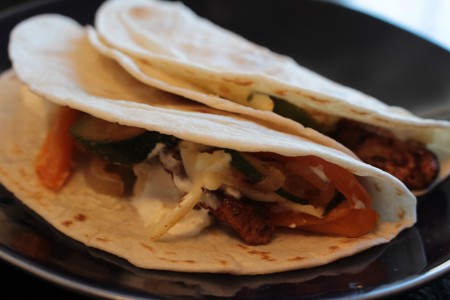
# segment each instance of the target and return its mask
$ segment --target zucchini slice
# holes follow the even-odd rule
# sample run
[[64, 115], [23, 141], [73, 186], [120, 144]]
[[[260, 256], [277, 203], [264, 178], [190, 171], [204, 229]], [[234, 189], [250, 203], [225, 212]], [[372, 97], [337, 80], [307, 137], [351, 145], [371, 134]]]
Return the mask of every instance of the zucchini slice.
[[71, 135], [85, 150], [103, 159], [113, 163], [127, 165], [139, 163], [145, 160], [158, 143], [168, 144], [175, 143], [176, 137], [165, 135], [155, 131], [148, 131], [142, 128], [132, 127], [106, 121], [84, 113], [75, 123], [70, 130]]
[[[235, 150], [225, 149], [225, 152], [231, 154], [231, 165], [245, 175], [249, 181], [255, 183], [263, 180], [267, 176], [256, 168], [246, 156], [246, 155]], [[299, 197], [286, 190], [284, 187], [281, 187], [273, 192], [284, 198], [295, 203], [304, 205], [309, 204], [309, 200]]]

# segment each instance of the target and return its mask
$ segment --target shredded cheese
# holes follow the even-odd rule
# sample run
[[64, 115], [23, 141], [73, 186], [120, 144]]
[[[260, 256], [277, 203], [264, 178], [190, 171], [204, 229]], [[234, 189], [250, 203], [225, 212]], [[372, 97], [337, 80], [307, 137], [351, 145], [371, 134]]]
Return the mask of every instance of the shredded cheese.
[[231, 156], [222, 150], [218, 150], [211, 153], [203, 152], [204, 146], [192, 142], [182, 141], [179, 145], [182, 161], [187, 174], [192, 183], [192, 189], [185, 195], [174, 209], [162, 216], [158, 222], [150, 229], [150, 235], [152, 239], [157, 239], [161, 237], [179, 221], [190, 211], [191, 211], [200, 200], [203, 195], [203, 189], [212, 190], [216, 190], [221, 186], [230, 164]]
[[201, 186], [195, 185], [194, 186], [191, 191], [183, 197], [179, 204], [171, 211], [164, 214], [156, 224], [150, 229], [149, 234], [152, 239], [157, 239], [161, 237], [168, 231], [190, 211], [191, 211], [198, 202], [203, 192]]
[[328, 178], [323, 170], [323, 165], [319, 164], [321, 165], [315, 166], [317, 167], [310, 166], [310, 169], [323, 181], [329, 183], [330, 181], [330, 179]]

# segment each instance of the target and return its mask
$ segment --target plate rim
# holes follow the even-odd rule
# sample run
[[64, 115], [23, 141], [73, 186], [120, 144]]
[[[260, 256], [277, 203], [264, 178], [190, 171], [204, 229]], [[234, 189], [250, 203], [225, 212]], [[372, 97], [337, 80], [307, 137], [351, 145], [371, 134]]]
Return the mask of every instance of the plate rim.
[[[0, 259], [9, 264], [37, 277], [76, 293], [105, 298], [136, 299], [158, 299], [141, 296], [130, 290], [128, 294], [126, 291], [122, 292], [117, 289], [108, 289], [92, 282], [85, 282], [75, 277], [61, 272], [57, 270], [53, 270], [15, 252], [6, 246], [0, 244]], [[390, 284], [379, 286], [372, 290], [363, 294], [358, 294], [344, 295], [345, 299], [373, 299], [381, 297], [395, 296], [407, 292], [411, 292], [445, 276], [450, 274], [450, 259], [420, 274], [416, 274]], [[8, 7], [0, 12], [0, 23], [4, 22], [5, 19], [12, 18], [21, 13], [34, 9], [60, 2], [66, 2], [71, 0], [35, 0]], [[405, 32], [414, 34], [404, 29], [365, 13], [348, 7], [338, 5], [334, 2], [325, 0], [320, 2], [329, 5], [334, 5], [355, 12], [391, 25]], [[446, 49], [425, 38], [415, 35], [420, 39], [439, 48], [446, 50]], [[0, 66], [0, 74], [12, 66]]]

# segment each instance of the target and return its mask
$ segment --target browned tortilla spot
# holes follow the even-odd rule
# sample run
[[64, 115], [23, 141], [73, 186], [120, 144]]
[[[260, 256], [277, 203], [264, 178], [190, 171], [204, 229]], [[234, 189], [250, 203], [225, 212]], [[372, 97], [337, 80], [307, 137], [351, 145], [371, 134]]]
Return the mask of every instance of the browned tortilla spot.
[[340, 247], [338, 246], [330, 246], [329, 249], [331, 252], [338, 250]]
[[153, 67], [153, 65], [150, 61], [142, 59], [135, 59], [139, 62], [137, 63], [143, 64], [148, 66]]
[[221, 95], [229, 95], [230, 93], [230, 89], [225, 86], [219, 86], [218, 90]]
[[268, 261], [276, 261], [276, 259], [275, 259], [270, 256], [270, 252], [261, 251], [255, 250], [251, 250], [247, 252], [250, 254], [258, 255], [262, 258], [261, 259]]
[[305, 257], [297, 256], [296, 257], [290, 258], [289, 257], [288, 261], [300, 261], [304, 259], [305, 259]]
[[222, 80], [229, 83], [233, 83], [237, 85], [245, 86], [249, 86], [253, 84], [253, 81], [248, 80], [244, 80], [236, 78], [223, 78]]
[[225, 266], [229, 263], [227, 261], [223, 260], [219, 260], [220, 263], [224, 266]]
[[403, 190], [399, 189], [401, 188], [396, 187], [395, 189], [396, 193], [398, 196], [402, 196], [404, 194]]
[[276, 93], [275, 94], [279, 95], [280, 96], [285, 96], [287, 92], [288, 91], [282, 90], [278, 90], [274, 92]]
[[387, 125], [391, 124], [391, 125], [396, 123], [391, 122], [389, 119], [385, 119], [378, 117], [374, 117], [374, 119], [373, 117], [374, 121], [376, 121], [380, 123], [383, 123]]
[[310, 99], [316, 102], [323, 103], [328, 103], [331, 101], [324, 99], [320, 99], [314, 96], [308, 96]]
[[145, 248], [152, 252], [155, 250], [150, 246], [146, 244], [141, 242], [140, 244]]
[[268, 252], [256, 250], [251, 250], [247, 252], [250, 254], [265, 255], [269, 255], [270, 253]]
[[163, 253], [170, 255], [176, 255], [176, 253], [172, 251], [166, 251]]
[[406, 213], [405, 213], [404, 209], [400, 208], [398, 212], [397, 211], [397, 215], [399, 219], [403, 219], [404, 218]]
[[129, 11], [133, 17], [144, 19], [150, 17], [150, 11], [142, 7], [135, 7]]
[[84, 215], [82, 214], [78, 214], [74, 216], [74, 219], [81, 222], [86, 220], [88, 218]]
[[211, 111], [207, 109], [209, 108], [197, 107], [196, 107], [192, 109], [189, 109], [190, 111], [204, 113], [208, 113]]
[[25, 177], [27, 176], [27, 171], [25, 169], [21, 168], [20, 167], [19, 172], [20, 174]]
[[343, 244], [349, 244], [354, 243], [355, 239], [351, 239], [347, 238], [342, 240], [338, 243]]
[[42, 193], [38, 192], [33, 192], [28, 194], [30, 195], [30, 196], [34, 198], [34, 199], [39, 201], [43, 206], [47, 206], [46, 203], [42, 203], [38, 200], [41, 200], [43, 197]]
[[247, 247], [246, 246], [241, 244], [237, 244], [238, 247], [242, 249], [246, 250], [249, 248]]
[[192, 264], [196, 262], [193, 260], [179, 260], [169, 259], [162, 257], [157, 257], [161, 260], [166, 261], [173, 263], [187, 263]]
[[69, 220], [62, 222], [62, 224], [63, 226], [68, 227], [72, 225], [74, 223], [70, 220]]
[[355, 114], [362, 115], [368, 115], [368, 113], [366, 112], [354, 109], [349, 109], [350, 111], [351, 112]]
[[109, 242], [112, 241], [106, 238], [103, 238], [97, 237], [96, 240], [103, 242]]
[[374, 183], [373, 186], [376, 191], [380, 192], [381, 190], [380, 186], [378, 184]]

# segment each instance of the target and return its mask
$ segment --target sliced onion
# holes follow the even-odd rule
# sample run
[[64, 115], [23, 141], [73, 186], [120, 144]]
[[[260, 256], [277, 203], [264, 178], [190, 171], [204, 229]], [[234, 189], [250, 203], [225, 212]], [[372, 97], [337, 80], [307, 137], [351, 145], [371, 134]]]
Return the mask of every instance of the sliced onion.
[[85, 178], [87, 185], [93, 189], [97, 192], [104, 194], [115, 196], [120, 196], [124, 195], [126, 190], [126, 186], [123, 180], [118, 171], [117, 167], [108, 162], [96, 157], [92, 157], [88, 163], [84, 173]]
[[264, 165], [265, 169], [264, 173], [265, 177], [264, 179], [252, 185], [254, 189], [264, 193], [270, 193], [275, 191], [282, 187], [284, 185], [286, 178], [282, 171], [275, 167], [276, 166], [268, 165]]

